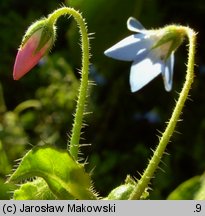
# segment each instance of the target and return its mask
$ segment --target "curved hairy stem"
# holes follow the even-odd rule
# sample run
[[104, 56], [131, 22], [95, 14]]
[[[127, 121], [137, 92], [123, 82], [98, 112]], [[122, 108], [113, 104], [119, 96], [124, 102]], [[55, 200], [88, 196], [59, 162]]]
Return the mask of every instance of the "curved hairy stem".
[[189, 41], [188, 58], [187, 68], [186, 79], [184, 85], [180, 94], [178, 100], [174, 109], [171, 117], [164, 132], [161, 137], [158, 145], [154, 152], [154, 153], [148, 165], [143, 174], [129, 198], [130, 199], [140, 199], [140, 198], [147, 187], [156, 170], [165, 151], [167, 145], [175, 129], [175, 127], [180, 117], [185, 102], [188, 97], [189, 92], [194, 78], [194, 61], [195, 55], [196, 37], [196, 33], [191, 29], [187, 27], [180, 26], [179, 25], [178, 30], [184, 32], [187, 36]]
[[71, 136], [71, 138], [68, 143], [70, 153], [75, 160], [78, 160], [79, 143], [82, 125], [83, 121], [84, 109], [86, 100], [88, 84], [89, 57], [90, 55], [89, 52], [89, 41], [86, 24], [83, 18], [79, 12], [72, 8], [63, 7], [53, 12], [48, 18], [50, 24], [53, 25], [60, 16], [68, 14], [68, 15], [72, 15], [76, 21], [79, 27], [81, 36], [82, 61], [81, 78], [81, 82], [79, 90], [79, 95], [78, 95], [76, 111], [74, 117], [74, 121]]

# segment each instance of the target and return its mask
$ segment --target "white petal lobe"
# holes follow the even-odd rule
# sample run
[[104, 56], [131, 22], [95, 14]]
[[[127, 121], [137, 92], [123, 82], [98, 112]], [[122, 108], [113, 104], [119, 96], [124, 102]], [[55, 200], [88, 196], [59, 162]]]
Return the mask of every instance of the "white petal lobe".
[[154, 63], [153, 62], [150, 58], [146, 58], [140, 62], [133, 62], [130, 73], [130, 81], [131, 91], [134, 92], [138, 91], [152, 80], [161, 73], [162, 67], [162, 62], [158, 62]]
[[153, 44], [153, 41], [151, 40], [147, 40], [146, 36], [142, 34], [136, 34], [127, 37], [116, 44], [104, 52], [105, 55], [112, 58], [119, 60], [128, 61], [132, 61], [136, 59], [139, 53], [142, 53], [142, 51], [149, 50], [150, 50]]
[[140, 33], [144, 32], [141, 30], [145, 30], [144, 26], [137, 20], [135, 18], [131, 17], [127, 20], [127, 28], [131, 31]]

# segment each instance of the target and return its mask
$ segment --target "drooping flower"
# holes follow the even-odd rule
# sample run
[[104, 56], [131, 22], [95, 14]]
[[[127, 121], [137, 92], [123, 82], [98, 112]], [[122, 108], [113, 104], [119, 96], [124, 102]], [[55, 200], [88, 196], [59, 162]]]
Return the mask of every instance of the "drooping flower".
[[18, 51], [15, 61], [13, 72], [13, 76], [14, 80], [18, 80], [33, 68], [39, 61], [51, 48], [54, 42], [55, 38], [55, 26], [51, 26], [47, 24], [47, 20], [45, 19], [41, 19], [43, 20], [38, 21], [29, 27], [22, 41], [22, 43]]
[[174, 52], [182, 42], [184, 37], [184, 32], [180, 31], [180, 28], [177, 28], [177, 26], [171, 25], [158, 30], [147, 30], [134, 18], [130, 17], [127, 22], [127, 26], [129, 30], [137, 33], [127, 37], [116, 44], [104, 52], [105, 55], [112, 58], [125, 61], [133, 61], [131, 68], [130, 75], [130, 81], [131, 91], [134, 92], [138, 91], [157, 76], [161, 73], [164, 81], [165, 90], [169, 92], [172, 88], [173, 73], [174, 61]]

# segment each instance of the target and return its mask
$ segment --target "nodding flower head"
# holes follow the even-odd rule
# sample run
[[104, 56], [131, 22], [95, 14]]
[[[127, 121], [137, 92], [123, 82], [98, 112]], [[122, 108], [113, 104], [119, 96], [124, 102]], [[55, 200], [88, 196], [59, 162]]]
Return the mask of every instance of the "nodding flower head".
[[47, 19], [41, 19], [30, 26], [27, 31], [23, 39], [17, 54], [14, 66], [13, 72], [13, 76], [14, 80], [18, 80], [33, 68], [39, 61], [52, 47], [55, 40], [55, 26], [50, 26], [52, 25], [48, 24]]
[[174, 59], [174, 52], [182, 42], [185, 35], [183, 31], [177, 26], [171, 25], [158, 30], [147, 30], [135, 19], [131, 17], [127, 22], [127, 26], [129, 30], [136, 33], [127, 37], [116, 44], [104, 52], [105, 55], [112, 58], [125, 61], [133, 61], [131, 68], [130, 75], [130, 81], [131, 91], [134, 92], [138, 91], [153, 79], [161, 73], [164, 81], [165, 90], [169, 92], [172, 88], [173, 73]]

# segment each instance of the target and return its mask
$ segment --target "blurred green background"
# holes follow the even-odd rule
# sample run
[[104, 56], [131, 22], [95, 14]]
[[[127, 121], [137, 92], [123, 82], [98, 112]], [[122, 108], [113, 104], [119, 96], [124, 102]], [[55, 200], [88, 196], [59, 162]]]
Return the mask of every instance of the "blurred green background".
[[95, 33], [91, 43], [91, 50], [92, 54], [90, 70], [90, 80], [94, 81], [96, 85], [90, 87], [87, 110], [93, 113], [86, 116], [86, 121], [87, 126], [83, 129], [82, 144], [93, 144], [80, 149], [89, 162], [86, 169], [93, 172], [93, 179], [96, 190], [100, 192], [100, 196], [105, 196], [110, 190], [124, 182], [127, 174], [137, 177], [145, 168], [152, 153], [151, 149], [154, 149], [158, 142], [158, 135], [163, 131], [170, 116], [184, 81], [187, 57], [186, 40], [176, 53], [173, 90], [169, 93], [165, 92], [162, 80], [160, 76], [137, 93], [131, 93], [129, 85], [129, 72], [131, 63], [118, 61], [105, 57], [102, 52], [131, 33], [126, 29], [126, 20], [131, 16], [135, 17], [147, 28], [155, 28], [174, 23], [192, 27], [198, 33], [195, 80], [191, 93], [190, 99], [186, 103], [182, 117], [183, 121], [178, 124], [176, 131], [167, 149], [169, 155], [165, 155], [160, 166], [164, 171], [158, 170], [152, 182], [152, 190], [150, 199], [164, 199], [182, 182], [196, 175], [202, 174], [205, 169], [205, 60], [204, 24], [205, 5], [203, 0], [174, 0], [170, 1], [158, 0], [71, 0], [63, 1], [51, 0], [42, 2], [42, 0], [19, 1], [15, 0], [0, 0], [0, 7], [0, 112], [0, 199], [9, 199], [11, 195], [10, 191], [16, 186], [10, 185], [4, 185], [7, 175], [11, 173], [17, 159], [21, 158], [34, 145], [46, 143], [51, 143], [62, 148], [66, 148], [66, 143], [71, 130], [77, 92], [79, 84], [79, 70], [81, 66], [81, 53], [79, 45], [79, 34], [75, 23], [71, 17], [68, 21], [64, 16], [58, 21], [57, 40], [51, 53], [42, 60], [29, 74], [19, 81], [13, 81], [12, 76], [13, 66], [18, 47], [25, 31], [31, 23], [40, 18], [47, 15], [63, 4], [74, 7], [81, 11], [87, 22], [89, 33]]

